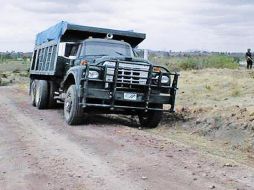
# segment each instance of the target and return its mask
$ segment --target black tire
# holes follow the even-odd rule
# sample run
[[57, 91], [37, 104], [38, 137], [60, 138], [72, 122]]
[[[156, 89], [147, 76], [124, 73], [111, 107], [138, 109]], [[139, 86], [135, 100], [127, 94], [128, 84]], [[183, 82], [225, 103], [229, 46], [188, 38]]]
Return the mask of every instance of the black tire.
[[36, 89], [35, 99], [36, 107], [39, 109], [46, 109], [48, 104], [48, 82], [44, 80], [39, 80], [38, 82], [37, 80]]
[[58, 105], [56, 100], [54, 98], [55, 93], [54, 95], [54, 93], [58, 90], [58, 86], [55, 82], [51, 81], [50, 80], [48, 84], [49, 86], [49, 95], [48, 108], [53, 109], [53, 108], [57, 108]]
[[[160, 122], [162, 118], [163, 114], [163, 111], [159, 110], [150, 110], [147, 112], [140, 113], [138, 114], [139, 120], [139, 121], [142, 127], [147, 128], [156, 128]], [[162, 105], [161, 105], [156, 108], [162, 109]]]
[[36, 83], [37, 81], [36, 80], [32, 80], [31, 83], [31, 88], [30, 86], [31, 90], [30, 91], [31, 95], [30, 93], [31, 97], [31, 101], [33, 106], [36, 107], [36, 100], [35, 102], [36, 94]]
[[77, 93], [76, 86], [75, 85], [71, 85], [68, 89], [66, 93], [65, 101], [64, 102], [64, 117], [66, 122], [70, 125], [78, 125], [83, 123], [83, 112], [82, 108], [79, 104], [79, 98]]

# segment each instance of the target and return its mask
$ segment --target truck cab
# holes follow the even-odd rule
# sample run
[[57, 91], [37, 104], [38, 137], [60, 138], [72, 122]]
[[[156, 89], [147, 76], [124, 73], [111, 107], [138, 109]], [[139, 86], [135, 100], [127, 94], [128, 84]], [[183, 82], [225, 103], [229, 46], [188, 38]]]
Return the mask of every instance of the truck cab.
[[[134, 48], [145, 38], [145, 34], [136, 33], [129, 31], [119, 31], [108, 29], [102, 29], [73, 25], [65, 23], [60, 28], [65, 28], [65, 31], [58, 35], [56, 39], [44, 42], [43, 36], [50, 34], [51, 28], [37, 36], [37, 42], [40, 41], [35, 47], [34, 53], [30, 70], [30, 90], [32, 98], [32, 104], [40, 109], [54, 107], [59, 103], [64, 103], [64, 117], [67, 123], [71, 125], [81, 124], [85, 119], [84, 113], [110, 113], [119, 114], [138, 115], [140, 123], [143, 127], [153, 128], [158, 125], [162, 117], [163, 111], [174, 112], [175, 98], [177, 88], [178, 74], [172, 73], [165, 68], [154, 64], [147, 60], [137, 57]], [[163, 109], [164, 104], [170, 104], [170, 109]], [[60, 26], [55, 26], [55, 30]]]

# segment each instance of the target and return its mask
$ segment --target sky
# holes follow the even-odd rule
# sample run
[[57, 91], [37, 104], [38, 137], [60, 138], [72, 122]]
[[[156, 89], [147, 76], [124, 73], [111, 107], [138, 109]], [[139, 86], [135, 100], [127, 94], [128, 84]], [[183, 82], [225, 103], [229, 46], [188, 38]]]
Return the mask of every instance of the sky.
[[178, 51], [201, 50], [231, 52], [244, 52], [248, 48], [254, 49], [254, 0], [7, 0], [0, 0], [0, 51], [32, 51], [34, 46], [35, 36], [37, 33], [63, 20], [73, 23], [83, 25], [134, 31], [146, 33], [148, 38], [138, 47], [140, 48], [168, 51]]

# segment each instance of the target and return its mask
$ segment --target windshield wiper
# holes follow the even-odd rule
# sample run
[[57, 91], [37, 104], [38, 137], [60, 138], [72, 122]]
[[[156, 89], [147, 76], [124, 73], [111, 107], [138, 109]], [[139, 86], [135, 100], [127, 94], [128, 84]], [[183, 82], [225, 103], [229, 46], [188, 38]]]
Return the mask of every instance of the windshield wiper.
[[117, 51], [113, 51], [119, 55], [124, 56], [124, 54]]
[[97, 55], [83, 55], [86, 56], [110, 56], [107, 54], [99, 54]]

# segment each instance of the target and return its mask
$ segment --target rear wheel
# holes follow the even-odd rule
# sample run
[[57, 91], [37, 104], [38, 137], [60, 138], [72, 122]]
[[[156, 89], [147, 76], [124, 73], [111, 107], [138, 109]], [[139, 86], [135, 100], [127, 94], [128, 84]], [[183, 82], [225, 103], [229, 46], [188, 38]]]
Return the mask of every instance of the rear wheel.
[[[159, 110], [150, 110], [147, 112], [140, 113], [138, 114], [139, 120], [139, 121], [142, 127], [147, 128], [156, 128], [160, 122], [162, 118], [163, 114], [163, 111]], [[159, 106], [157, 106], [157, 108], [162, 109], [163, 106], [161, 105]]]
[[36, 97], [36, 80], [33, 80], [31, 83], [31, 101], [33, 106], [35, 107], [36, 105], [36, 99], [35, 101]]
[[39, 82], [38, 80], [36, 84], [35, 101], [36, 107], [39, 109], [43, 109], [47, 108], [48, 102], [48, 82], [45, 80], [39, 80]]
[[54, 98], [55, 93], [54, 95], [54, 93], [58, 90], [58, 86], [55, 82], [51, 81], [50, 80], [48, 84], [49, 86], [49, 95], [48, 108], [56, 108], [57, 106], [57, 102]]
[[83, 112], [82, 108], [79, 104], [79, 100], [77, 92], [75, 85], [71, 85], [68, 89], [66, 95], [64, 105], [64, 115], [66, 122], [70, 125], [77, 125], [82, 123], [83, 121]]

